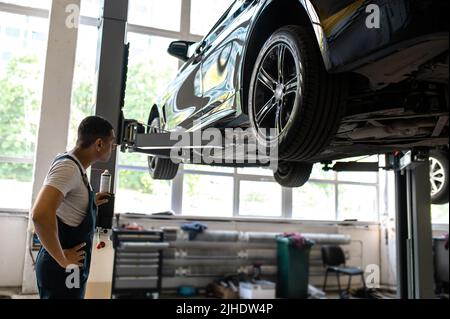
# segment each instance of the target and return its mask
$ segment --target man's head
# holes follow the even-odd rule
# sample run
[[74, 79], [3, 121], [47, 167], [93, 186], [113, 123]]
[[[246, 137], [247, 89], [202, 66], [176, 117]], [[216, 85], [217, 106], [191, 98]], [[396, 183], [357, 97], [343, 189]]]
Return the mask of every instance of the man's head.
[[115, 146], [115, 134], [112, 125], [106, 120], [98, 116], [89, 116], [81, 122], [78, 128], [78, 132], [77, 147], [83, 149], [91, 149], [97, 160], [102, 161], [108, 161]]

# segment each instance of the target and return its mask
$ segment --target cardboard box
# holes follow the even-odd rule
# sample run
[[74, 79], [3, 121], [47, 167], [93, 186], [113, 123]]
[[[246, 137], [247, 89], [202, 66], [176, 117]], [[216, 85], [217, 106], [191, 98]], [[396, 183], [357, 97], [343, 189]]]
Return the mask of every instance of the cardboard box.
[[275, 299], [275, 283], [267, 281], [261, 281], [256, 281], [252, 283], [241, 282], [239, 288], [239, 294], [241, 299]]
[[237, 290], [236, 292], [232, 289], [231, 288], [227, 288], [223, 286], [216, 283], [214, 283], [210, 285], [215, 297], [223, 299], [239, 299], [239, 293]]

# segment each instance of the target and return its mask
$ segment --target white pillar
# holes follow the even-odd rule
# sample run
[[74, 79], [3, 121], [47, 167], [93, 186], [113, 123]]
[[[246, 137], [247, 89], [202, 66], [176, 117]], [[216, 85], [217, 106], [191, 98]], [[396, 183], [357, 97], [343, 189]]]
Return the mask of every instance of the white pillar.
[[[66, 151], [70, 114], [72, 88], [76, 51], [79, 17], [80, 0], [53, 0], [49, 18], [49, 29], [42, 101], [33, 176], [32, 204], [34, 202], [48, 171], [50, 165], [56, 154]], [[33, 229], [32, 223], [30, 218], [27, 234], [27, 250], [25, 254], [25, 259], [22, 288], [22, 293], [36, 293], [35, 273], [32, 265], [32, 261], [28, 251]]]

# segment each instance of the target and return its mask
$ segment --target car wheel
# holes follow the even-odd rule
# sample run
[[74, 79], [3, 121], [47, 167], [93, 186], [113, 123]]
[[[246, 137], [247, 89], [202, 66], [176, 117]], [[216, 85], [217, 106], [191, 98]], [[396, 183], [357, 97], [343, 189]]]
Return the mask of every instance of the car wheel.
[[303, 186], [308, 180], [310, 176], [312, 170], [313, 164], [309, 163], [295, 162], [280, 162], [274, 175], [275, 180], [283, 187], [290, 187], [290, 188]]
[[330, 75], [326, 71], [319, 51], [310, 31], [301, 26], [287, 26], [277, 30], [266, 42], [262, 48], [256, 60], [251, 79], [250, 85], [248, 107], [249, 118], [259, 143], [272, 146], [278, 144], [278, 152], [280, 159], [299, 161], [304, 161], [320, 153], [330, 142], [337, 130], [344, 111], [347, 86], [343, 75]]
[[[158, 157], [159, 156], [148, 156], [148, 165], [150, 174], [153, 179], [158, 180], [172, 180], [176, 175], [178, 171], [179, 164], [173, 163], [171, 159]], [[160, 129], [160, 119], [157, 117], [149, 120], [150, 126], [148, 133], [158, 133]]]
[[449, 202], [449, 170], [448, 153], [444, 151], [431, 150], [429, 155], [430, 169], [431, 196], [431, 204], [444, 204]]

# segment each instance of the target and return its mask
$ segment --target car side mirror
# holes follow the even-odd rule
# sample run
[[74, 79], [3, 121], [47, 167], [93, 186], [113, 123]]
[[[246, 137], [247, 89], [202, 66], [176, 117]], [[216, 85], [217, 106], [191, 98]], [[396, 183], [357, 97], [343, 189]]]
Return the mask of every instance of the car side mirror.
[[187, 61], [190, 57], [188, 55], [189, 48], [191, 45], [195, 43], [196, 42], [184, 41], [175, 41], [169, 44], [168, 53], [173, 56], [183, 61]]

